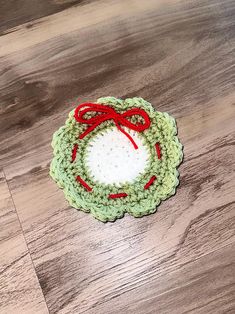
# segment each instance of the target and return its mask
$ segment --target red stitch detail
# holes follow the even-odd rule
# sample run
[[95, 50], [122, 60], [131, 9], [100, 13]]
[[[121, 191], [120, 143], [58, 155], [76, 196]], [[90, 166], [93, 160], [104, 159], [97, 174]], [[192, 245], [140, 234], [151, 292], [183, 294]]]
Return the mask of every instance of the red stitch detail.
[[158, 143], [156, 143], [155, 146], [157, 153], [158, 159], [161, 159], [161, 151], [160, 144]]
[[77, 152], [78, 146], [79, 145], [75, 144], [74, 145], [72, 152], [72, 158], [71, 162], [73, 162], [75, 160]]
[[124, 197], [129, 196], [125, 193], [120, 193], [116, 194], [111, 194], [107, 197], [111, 199], [112, 199]]
[[145, 184], [144, 189], [148, 189], [153, 183], [156, 179], [156, 176], [152, 176], [149, 181]]
[[[151, 122], [147, 112], [142, 109], [138, 108], [134, 108], [130, 109], [123, 113], [117, 113], [112, 107], [101, 104], [87, 103], [83, 103], [85, 104], [81, 104], [75, 109], [74, 116], [77, 122], [86, 124], [91, 125], [81, 134], [80, 134], [79, 138], [82, 139], [102, 123], [108, 120], [113, 120], [115, 123], [119, 131], [120, 131], [130, 140], [136, 150], [138, 147], [131, 136], [123, 129], [120, 125], [127, 127], [132, 130], [139, 132], [141, 132], [149, 128]], [[136, 115], [140, 116], [144, 119], [144, 123], [139, 123], [135, 124], [131, 122], [126, 118], [134, 116]], [[97, 113], [96, 116], [87, 119], [83, 116], [89, 112], [93, 112]]]
[[90, 192], [91, 190], [92, 192], [92, 188], [79, 176], [76, 177], [76, 181], [78, 181], [82, 186], [83, 184], [83, 186], [86, 190]]

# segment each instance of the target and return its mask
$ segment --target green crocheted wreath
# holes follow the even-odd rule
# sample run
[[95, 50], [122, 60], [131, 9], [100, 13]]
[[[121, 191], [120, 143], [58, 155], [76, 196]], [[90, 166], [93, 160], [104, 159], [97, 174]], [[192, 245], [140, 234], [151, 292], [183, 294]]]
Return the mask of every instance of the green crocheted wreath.
[[177, 130], [175, 120], [166, 113], [156, 111], [151, 104], [141, 98], [135, 98], [123, 100], [112, 97], [105, 97], [97, 100], [95, 104], [88, 103], [80, 105], [69, 113], [69, 116], [64, 126], [54, 133], [52, 143], [54, 155], [50, 168], [50, 175], [63, 190], [66, 198], [71, 206], [89, 213], [102, 222], [113, 221], [124, 216], [126, 212], [137, 218], [155, 212], [159, 203], [174, 194], [179, 181], [177, 167], [183, 159], [182, 146], [177, 137]]

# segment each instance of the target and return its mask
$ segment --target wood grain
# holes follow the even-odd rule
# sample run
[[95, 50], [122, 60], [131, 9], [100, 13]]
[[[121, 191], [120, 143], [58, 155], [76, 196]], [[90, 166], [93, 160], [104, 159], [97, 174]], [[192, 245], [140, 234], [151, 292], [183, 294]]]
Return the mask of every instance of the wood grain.
[[0, 172], [0, 251], [1, 255], [0, 264], [0, 314], [15, 313], [48, 313], [47, 307], [31, 260], [18, 218], [11, 197], [3, 172]]
[[[234, 49], [234, 22], [235, 6], [234, 1], [178, 0], [161, 1], [151, 0], [144, 2], [133, 0], [121, 1], [101, 1], [88, 2], [33, 21], [30, 28], [23, 24], [11, 29], [11, 24], [7, 21], [8, 31], [0, 37], [0, 164], [4, 170], [22, 227], [30, 255], [50, 313], [128, 314], [203, 313], [221, 314], [235, 312], [235, 269], [234, 265], [235, 247], [235, 213], [234, 138], [235, 134]], [[156, 214], [139, 219], [126, 216], [117, 222], [104, 224], [95, 220], [90, 216], [69, 207], [62, 193], [48, 175], [49, 164], [52, 157], [50, 144], [52, 135], [57, 128], [63, 124], [69, 111], [80, 101], [94, 100], [107, 94], [122, 98], [140, 96], [148, 100], [159, 110], [168, 112], [176, 118], [179, 131], [179, 137], [184, 146], [184, 161], [180, 168], [181, 182], [176, 195], [161, 204]], [[41, 16], [50, 14], [45, 10]], [[25, 21], [19, 17], [20, 24]]]
[[39, 1], [35, 0], [16, 0], [18, 1], [10, 0], [6, 1], [4, 0], [0, 0], [0, 35], [8, 33], [13, 31], [13, 28], [24, 23], [26, 24], [26, 28], [31, 28], [34, 20], [60, 11], [65, 9], [73, 5], [82, 5], [89, 2], [89, 0], [43, 0]]

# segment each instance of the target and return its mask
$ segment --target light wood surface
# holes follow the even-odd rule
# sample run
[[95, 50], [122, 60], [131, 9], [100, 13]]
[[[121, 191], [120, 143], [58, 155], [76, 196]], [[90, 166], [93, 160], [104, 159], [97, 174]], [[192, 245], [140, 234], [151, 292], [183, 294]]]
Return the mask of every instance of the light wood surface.
[[[181, 314], [185, 313], [216, 314], [235, 312], [235, 193], [234, 156], [235, 114], [234, 63], [235, 1], [132, 0], [120, 1], [111, 0], [77, 1], [22, 1], [0, 1], [0, 118], [0, 313], [9, 314], [22, 313], [151, 314]], [[103, 224], [89, 215], [69, 207], [62, 192], [48, 175], [52, 152], [50, 144], [52, 135], [64, 122], [69, 111], [79, 102], [92, 101], [107, 95], [124, 98], [135, 96], [140, 96], [151, 102], [157, 110], [169, 112], [177, 119], [179, 137], [184, 146], [184, 161], [180, 168], [180, 185], [175, 196], [161, 204], [156, 214], [139, 219], [127, 215], [114, 223]]]

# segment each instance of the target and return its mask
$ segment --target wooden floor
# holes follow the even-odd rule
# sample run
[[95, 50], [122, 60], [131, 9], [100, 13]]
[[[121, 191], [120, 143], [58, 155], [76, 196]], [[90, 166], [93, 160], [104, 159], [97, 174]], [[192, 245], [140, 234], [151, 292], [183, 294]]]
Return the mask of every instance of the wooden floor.
[[[38, 313], [135, 314], [210, 314], [235, 313], [235, 151], [234, 147], [235, 131], [235, 17], [235, 1], [229, 0], [89, 0], [14, 0], [0, 0], [0, 314]], [[159, 111], [167, 111], [177, 119], [180, 139], [184, 146], [184, 161], [180, 168], [181, 183], [175, 196], [161, 204], [156, 214], [139, 219], [127, 215], [114, 223], [103, 224], [87, 214], [69, 207], [62, 192], [47, 174], [52, 154], [50, 144], [53, 132], [63, 124], [69, 111], [79, 102], [94, 101], [99, 97], [108, 95], [124, 98], [135, 96], [140, 96], [151, 102]]]

